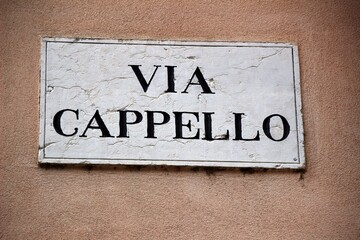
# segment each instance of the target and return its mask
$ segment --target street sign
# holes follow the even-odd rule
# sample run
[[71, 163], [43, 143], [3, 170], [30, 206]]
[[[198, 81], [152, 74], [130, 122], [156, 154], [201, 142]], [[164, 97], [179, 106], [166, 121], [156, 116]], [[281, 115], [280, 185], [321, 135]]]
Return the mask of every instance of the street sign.
[[39, 159], [40, 163], [158, 165], [237, 167], [291, 168], [301, 168], [305, 166], [301, 109], [299, 66], [297, 47], [291, 44], [272, 43], [210, 42], [109, 40], [44, 38], [42, 42], [42, 54], [41, 73]]

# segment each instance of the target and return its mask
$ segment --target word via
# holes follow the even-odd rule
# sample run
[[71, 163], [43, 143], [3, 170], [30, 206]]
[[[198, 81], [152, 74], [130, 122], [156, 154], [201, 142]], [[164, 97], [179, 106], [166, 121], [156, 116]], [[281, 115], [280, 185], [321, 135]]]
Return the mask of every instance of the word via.
[[[188, 89], [190, 85], [199, 85], [202, 87], [203, 91], [202, 93], [209, 94], [214, 94], [209, 87], [199, 67], [197, 67], [194, 72], [188, 84], [184, 90], [180, 93], [188, 93], [187, 90]], [[162, 67], [159, 65], [154, 65], [155, 69], [153, 73], [148, 82], [147, 82], [139, 68], [142, 65], [128, 65], [131, 67], [135, 74], [145, 93], [148, 89], [159, 67]], [[175, 79], [174, 68], [176, 68], [176, 66], [165, 66], [167, 69], [167, 77], [168, 89], [164, 92], [169, 93], [176, 93], [175, 88]], [[198, 82], [193, 82], [195, 75], [198, 80]]]

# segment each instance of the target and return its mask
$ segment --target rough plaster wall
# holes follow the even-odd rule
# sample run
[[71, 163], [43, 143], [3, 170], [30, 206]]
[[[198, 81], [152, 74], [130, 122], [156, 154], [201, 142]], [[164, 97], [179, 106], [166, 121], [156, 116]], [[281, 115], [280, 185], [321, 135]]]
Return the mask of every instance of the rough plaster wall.
[[[360, 6], [359, 1], [197, 1], [66, 1], [4, 1], [0, 2], [0, 72], [1, 122], [0, 145], [0, 239], [292, 239], [360, 239], [360, 171], [359, 125], [360, 107]], [[244, 172], [238, 170], [212, 171], [208, 169], [166, 168], [136, 168], [132, 167], [100, 168], [67, 167], [63, 168], [40, 168], [37, 163], [40, 36], [81, 37], [95, 37], [119, 39], [166, 39], [292, 42], [299, 45], [307, 164], [307, 170], [304, 174], [288, 171]]]

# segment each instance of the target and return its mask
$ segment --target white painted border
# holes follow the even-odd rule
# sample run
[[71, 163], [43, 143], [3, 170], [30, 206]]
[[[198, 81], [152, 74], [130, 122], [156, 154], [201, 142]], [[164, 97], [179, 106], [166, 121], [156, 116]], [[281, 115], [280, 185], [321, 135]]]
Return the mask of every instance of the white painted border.
[[300, 73], [298, 49], [297, 46], [292, 45], [293, 57], [293, 69], [294, 73], [295, 89], [296, 113], [297, 119], [296, 118], [297, 124], [297, 134], [298, 140], [299, 162], [299, 168], [305, 168], [305, 160], [304, 139], [304, 133], [302, 117], [302, 109], [301, 92]]
[[[252, 168], [301, 169], [305, 169], [304, 136], [302, 119], [301, 104], [300, 72], [297, 46], [289, 43], [263, 43], [241, 42], [213, 42], [173, 41], [136, 40], [121, 40], [97, 39], [59, 38], [43, 38], [41, 46], [40, 97], [39, 101], [40, 105], [39, 140], [38, 163], [63, 164], [76, 164], [91, 165], [95, 164], [102, 165], [160, 165], [183, 166], [197, 166], [220, 167], [237, 167]], [[44, 123], [45, 119], [45, 97], [46, 91], [45, 86], [46, 82], [46, 50], [47, 42], [92, 43], [112, 44], [147, 45], [163, 45], [206, 46], [210, 46], [248, 47], [285, 47], [292, 48], [293, 58], [294, 81], [295, 87], [294, 91], [296, 104], [297, 130], [299, 159], [297, 163], [262, 163], [209, 161], [198, 161], [186, 160], [182, 161], [160, 160], [153, 161], [145, 160], [124, 160], [116, 159], [112, 160], [80, 159], [63, 159], [45, 158], [44, 153], [45, 127]]]
[[40, 63], [41, 67], [40, 72], [40, 82], [39, 103], [40, 107], [39, 120], [39, 148], [38, 155], [39, 163], [46, 161], [44, 157], [44, 151], [45, 145], [44, 147], [45, 137], [45, 98], [46, 90], [45, 86], [46, 76], [45, 68], [46, 64], [46, 50], [47, 40], [43, 39], [41, 43], [41, 56]]
[[279, 43], [257, 42], [237, 42], [231, 41], [227, 42], [221, 41], [184, 41], [162, 40], [119, 40], [105, 39], [75, 38], [49, 38], [42, 38], [42, 43], [51, 42], [57, 42], [80, 43], [94, 43], [117, 44], [129, 44], [134, 45], [138, 44], [143, 45], [168, 45], [201, 46], [205, 45], [210, 46], [223, 46], [225, 45], [231, 47], [254, 47], [258, 46], [263, 47], [294, 47], [294, 45], [289, 43]]

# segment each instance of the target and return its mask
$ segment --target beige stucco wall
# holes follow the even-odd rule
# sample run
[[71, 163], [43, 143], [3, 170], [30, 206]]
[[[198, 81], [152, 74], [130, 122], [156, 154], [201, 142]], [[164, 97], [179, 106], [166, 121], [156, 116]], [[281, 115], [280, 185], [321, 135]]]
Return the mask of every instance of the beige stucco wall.
[[[0, 98], [0, 147], [0, 239], [360, 239], [360, 75], [360, 1], [252, 1], [137, 1], [133, 0], [121, 1], [52, 1], [0, 0]], [[37, 166], [39, 107], [40, 36], [112, 38], [116, 39], [217, 40], [273, 42], [292, 42], [299, 46], [307, 167], [306, 173], [273, 170], [256, 172], [233, 170], [145, 167], [90, 168], [80, 167], [51, 168]]]

